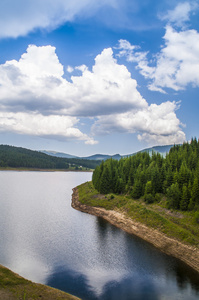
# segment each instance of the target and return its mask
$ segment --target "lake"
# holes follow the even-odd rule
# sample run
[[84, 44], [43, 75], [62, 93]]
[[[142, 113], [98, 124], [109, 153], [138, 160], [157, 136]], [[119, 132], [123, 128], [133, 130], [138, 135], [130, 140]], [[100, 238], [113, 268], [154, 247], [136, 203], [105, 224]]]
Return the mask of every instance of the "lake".
[[71, 200], [72, 188], [84, 182], [91, 180], [92, 173], [70, 172], [34, 172], [0, 171], [0, 207], [1, 211], [0, 226], [0, 263], [6, 266], [24, 277], [36, 282], [46, 284], [73, 294], [85, 300], [164, 300], [199, 299], [199, 274], [177, 260], [162, 253], [147, 243], [136, 237], [132, 236], [113, 226], [101, 219], [75, 210], [71, 207]]

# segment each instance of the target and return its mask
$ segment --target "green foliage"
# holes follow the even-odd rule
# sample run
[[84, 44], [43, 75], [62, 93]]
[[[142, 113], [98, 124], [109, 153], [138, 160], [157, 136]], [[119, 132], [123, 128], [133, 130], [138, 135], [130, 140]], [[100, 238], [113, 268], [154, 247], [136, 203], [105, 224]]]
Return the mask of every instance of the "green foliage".
[[179, 209], [180, 205], [180, 193], [179, 184], [177, 183], [173, 183], [167, 190], [168, 203], [167, 203], [169, 208]]
[[146, 185], [145, 186], [145, 195], [150, 194], [152, 194], [153, 190], [152, 183], [152, 181], [147, 181]]
[[119, 161], [111, 159], [104, 162], [98, 167], [94, 171], [92, 180], [95, 188], [100, 192], [104, 194], [109, 193], [113, 193], [120, 194], [125, 193], [130, 194], [132, 198], [137, 199], [144, 198], [147, 203], [158, 201], [155, 196], [163, 194], [167, 196], [167, 206], [174, 209], [187, 210], [199, 209], [199, 143], [195, 138], [189, 143], [185, 143], [182, 145], [173, 146], [164, 159], [159, 153], [152, 153], [152, 155], [146, 152], [140, 152], [130, 157], [123, 158]]
[[101, 162], [97, 161], [94, 161], [74, 158], [70, 159], [66, 158], [61, 158], [53, 156], [48, 155], [41, 152], [29, 150], [24, 148], [10, 146], [4, 145], [0, 145], [0, 167], [5, 168], [27, 168], [50, 169], [68, 169], [72, 166], [73, 168], [78, 170], [82, 167], [89, 168], [95, 168]]
[[99, 190], [101, 194], [107, 194], [111, 189], [111, 182], [110, 171], [107, 165], [106, 164], [101, 175], [100, 181], [100, 185]]
[[84, 204], [97, 207], [102, 207], [108, 210], [115, 210], [123, 212], [135, 221], [142, 223], [149, 227], [160, 231], [173, 238], [176, 238], [181, 241], [185, 243], [198, 246], [199, 242], [199, 212], [190, 211], [186, 211], [179, 212], [167, 210], [164, 205], [163, 195], [159, 194], [154, 195], [160, 202], [159, 204], [155, 203], [147, 203], [141, 199], [138, 201], [133, 199], [128, 195], [122, 195], [111, 194], [103, 195], [98, 192], [93, 186], [92, 182], [86, 182], [78, 187], [79, 197], [79, 201]]
[[185, 183], [182, 188], [182, 194], [180, 204], [180, 209], [182, 210], [186, 210], [188, 209], [189, 201], [190, 198], [188, 194], [188, 189]]
[[195, 212], [194, 219], [197, 224], [199, 224], [199, 212], [197, 212], [199, 211]]
[[150, 193], [144, 195], [144, 199], [146, 203], [153, 203], [155, 200], [154, 196]]
[[143, 185], [141, 181], [141, 179], [137, 178], [139, 179], [136, 179], [134, 184], [133, 187], [131, 194], [131, 195], [134, 199], [138, 198], [137, 199], [141, 197], [143, 193], [142, 194]]

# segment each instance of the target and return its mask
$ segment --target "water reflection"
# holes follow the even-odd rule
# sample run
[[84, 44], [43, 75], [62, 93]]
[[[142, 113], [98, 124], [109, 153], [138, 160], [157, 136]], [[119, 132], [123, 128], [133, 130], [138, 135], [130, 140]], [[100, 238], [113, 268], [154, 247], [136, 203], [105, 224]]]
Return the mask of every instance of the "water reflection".
[[95, 294], [92, 290], [92, 288], [89, 284], [89, 282], [85, 275], [77, 272], [72, 269], [65, 269], [62, 267], [57, 267], [48, 278], [47, 284], [53, 287], [55, 287], [61, 290], [67, 290], [67, 292], [76, 295], [77, 297], [81, 297], [83, 299], [96, 299]]
[[[58, 287], [64, 290], [68, 289], [68, 282], [70, 282], [70, 292], [86, 300], [101, 300], [122, 299], [126, 300], [165, 299], [171, 300], [178, 299], [197, 299], [199, 296], [198, 290], [199, 284], [199, 275], [188, 267], [179, 261], [160, 252], [152, 246], [138, 238], [119, 230], [106, 221], [100, 218], [96, 218], [92, 229], [95, 234], [92, 245], [87, 240], [86, 242], [90, 249], [89, 255], [79, 269], [75, 271], [61, 268], [53, 271], [53, 275], [48, 280], [48, 284], [54, 287]], [[89, 251], [83, 253], [87, 255]], [[92, 263], [90, 265], [90, 259], [92, 259]], [[61, 276], [63, 280], [58, 280]], [[84, 287], [81, 286], [83, 282]]]
[[199, 274], [195, 271], [194, 271], [189, 267], [183, 263], [179, 261], [178, 261], [174, 270], [173, 271], [174, 274], [173, 275], [176, 280], [178, 286], [180, 290], [186, 290], [187, 287], [190, 283], [191, 287], [195, 290], [195, 292], [199, 294]]
[[162, 253], [149, 244], [118, 229], [102, 219], [71, 209], [71, 195], [73, 187], [90, 179], [92, 174], [86, 173], [70, 173], [14, 172], [0, 172], [0, 187], [1, 195], [0, 200], [1, 208], [0, 231], [1, 240], [0, 249], [0, 262], [25, 277], [37, 282], [45, 283], [88, 300], [122, 300], [139, 300], [143, 299], [164, 300], [184, 299], [195, 300], [199, 298], [199, 278], [198, 274], [177, 260]]
[[67, 289], [67, 291], [83, 299], [92, 300], [110, 300], [121, 299], [130, 300], [134, 299], [139, 300], [143, 299], [144, 300], [149, 299], [153, 300], [160, 299], [159, 297], [157, 288], [152, 281], [148, 280], [139, 281], [136, 275], [132, 278], [123, 279], [119, 281], [115, 280], [110, 280], [104, 285], [102, 290], [100, 294], [96, 293], [96, 291], [90, 283], [85, 275], [74, 271], [70, 269], [64, 269], [60, 267], [56, 270], [54, 270], [48, 280], [48, 285], [59, 288], [59, 289], [63, 290]]

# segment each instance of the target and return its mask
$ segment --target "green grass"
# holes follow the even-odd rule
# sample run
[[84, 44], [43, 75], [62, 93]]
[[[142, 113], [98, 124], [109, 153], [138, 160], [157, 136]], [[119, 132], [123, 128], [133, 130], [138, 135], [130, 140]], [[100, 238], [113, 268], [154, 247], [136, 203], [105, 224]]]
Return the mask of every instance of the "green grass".
[[180, 241], [186, 244], [190, 245], [199, 246], [199, 225], [196, 221], [195, 212], [187, 212], [171, 211], [166, 208], [166, 200], [162, 195], [160, 203], [146, 204], [142, 199], [136, 200], [132, 199], [129, 195], [118, 195], [112, 194], [102, 195], [97, 192], [94, 188], [92, 182], [88, 182], [78, 186], [79, 198], [80, 202], [91, 206], [102, 207], [108, 210], [112, 209], [116, 209], [126, 213], [129, 217], [136, 221], [144, 224], [147, 226], [160, 231], [170, 237], [175, 238]]
[[31, 300], [35, 299], [52, 300], [54, 299], [59, 300], [63, 299], [68, 300], [76, 300], [80, 299], [64, 292], [58, 290], [44, 285], [34, 283], [19, 276], [8, 269], [0, 265], [0, 299], [19, 300], [26, 300], [31, 299]]

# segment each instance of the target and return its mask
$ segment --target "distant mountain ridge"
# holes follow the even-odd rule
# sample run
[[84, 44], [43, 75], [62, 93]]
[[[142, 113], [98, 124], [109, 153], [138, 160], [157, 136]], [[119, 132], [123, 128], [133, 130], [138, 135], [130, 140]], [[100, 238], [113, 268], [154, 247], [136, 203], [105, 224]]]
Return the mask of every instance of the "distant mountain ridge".
[[39, 151], [48, 155], [57, 157], [66, 158], [79, 158], [79, 157], [65, 153], [53, 151], [41, 150]]
[[[169, 153], [170, 149], [175, 145], [166, 145], [162, 146], [156, 146], [149, 148], [144, 149], [133, 154], [133, 155], [140, 152], [142, 153], [143, 152], [149, 152], [147, 153], [152, 154], [152, 152], [159, 153], [164, 156], [166, 156], [166, 153]], [[128, 155], [126, 156], [130, 156], [132, 155]]]
[[175, 146], [173, 144], [171, 145], [155, 146], [153, 147], [144, 149], [131, 154], [125, 155], [116, 154], [114, 155], [97, 154], [86, 157], [79, 157], [75, 156], [65, 153], [47, 150], [39, 150], [42, 152], [49, 155], [58, 157], [67, 158], [73, 158], [89, 160], [106, 160], [112, 158], [118, 160], [122, 158], [122, 157], [126, 157], [134, 155], [140, 152], [147, 152], [150, 154], [152, 154], [152, 152], [159, 153], [164, 156], [166, 156], [166, 153], [168, 153], [171, 147]]
[[116, 159], [118, 160], [122, 158], [123, 157], [119, 154], [111, 155], [113, 156], [109, 155], [96, 154], [91, 156], [90, 156], [82, 158], [82, 159], [93, 160], [106, 160], [111, 158]]

